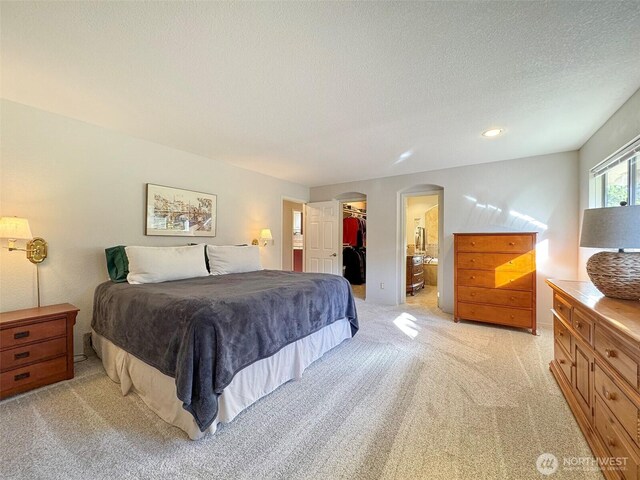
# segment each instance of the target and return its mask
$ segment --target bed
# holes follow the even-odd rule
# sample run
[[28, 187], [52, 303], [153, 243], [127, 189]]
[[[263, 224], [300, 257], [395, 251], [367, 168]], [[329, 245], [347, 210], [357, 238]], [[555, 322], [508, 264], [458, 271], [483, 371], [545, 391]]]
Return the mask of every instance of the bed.
[[355, 304], [349, 283], [342, 276], [262, 270], [251, 272], [219, 275], [140, 285], [106, 282], [95, 288], [91, 341], [109, 377], [120, 384], [122, 393], [136, 392], [149, 407], [165, 421], [184, 430], [192, 440], [216, 430], [217, 424], [229, 422], [245, 408], [289, 380], [300, 378], [304, 369], [327, 352], [355, 334], [359, 328]]

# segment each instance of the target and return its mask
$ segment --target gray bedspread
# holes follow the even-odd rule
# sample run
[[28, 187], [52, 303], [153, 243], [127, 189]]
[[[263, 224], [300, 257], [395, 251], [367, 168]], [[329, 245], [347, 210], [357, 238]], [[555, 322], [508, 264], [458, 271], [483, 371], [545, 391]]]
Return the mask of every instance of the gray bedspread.
[[238, 371], [254, 362], [272, 355], [287, 345], [315, 332], [341, 318], [347, 318], [351, 324], [352, 336], [358, 331], [357, 311], [350, 286], [345, 278], [335, 275], [264, 270], [255, 272], [205, 277], [153, 284], [134, 285], [108, 282], [99, 285], [95, 290], [92, 326], [95, 331], [128, 352], [176, 380], [177, 394], [185, 409], [192, 414], [202, 432], [209, 427], [217, 415], [219, 396]]

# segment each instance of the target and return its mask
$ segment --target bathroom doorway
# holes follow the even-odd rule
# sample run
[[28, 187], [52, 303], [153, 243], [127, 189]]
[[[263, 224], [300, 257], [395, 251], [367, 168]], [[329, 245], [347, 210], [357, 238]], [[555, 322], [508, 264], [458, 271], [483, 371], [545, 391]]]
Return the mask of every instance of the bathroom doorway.
[[442, 192], [430, 192], [423, 194], [410, 194], [404, 195], [404, 244], [406, 249], [405, 264], [405, 300], [407, 304], [423, 306], [427, 308], [437, 308], [439, 304], [439, 288], [438, 275], [440, 256], [440, 246], [442, 238], [442, 200]]
[[283, 199], [282, 214], [282, 270], [300, 272], [304, 271], [304, 234], [303, 230], [304, 226], [304, 203], [285, 199]]

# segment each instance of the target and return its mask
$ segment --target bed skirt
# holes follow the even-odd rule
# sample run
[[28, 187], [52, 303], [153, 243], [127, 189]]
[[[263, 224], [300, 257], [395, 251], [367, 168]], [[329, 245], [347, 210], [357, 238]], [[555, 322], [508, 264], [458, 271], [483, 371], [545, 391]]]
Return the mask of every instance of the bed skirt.
[[352, 336], [350, 322], [346, 319], [340, 319], [318, 331], [283, 348], [272, 356], [258, 361], [238, 372], [219, 398], [219, 408], [217, 417], [206, 432], [201, 432], [192, 415], [183, 408], [182, 402], [177, 398], [175, 380], [118, 347], [107, 339], [92, 331], [93, 348], [101, 359], [107, 374], [113, 381], [120, 384], [123, 395], [132, 392], [137, 393], [147, 406], [165, 421], [185, 431], [191, 440], [196, 440], [216, 430], [218, 423], [229, 423], [243, 410], [291, 379], [300, 379], [305, 369], [325, 353]]

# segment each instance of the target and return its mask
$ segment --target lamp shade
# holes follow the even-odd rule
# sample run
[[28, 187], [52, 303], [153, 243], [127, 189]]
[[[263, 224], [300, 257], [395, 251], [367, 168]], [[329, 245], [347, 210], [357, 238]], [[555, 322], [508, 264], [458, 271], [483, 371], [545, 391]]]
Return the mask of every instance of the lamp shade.
[[624, 248], [640, 248], [640, 206], [622, 206], [614, 207], [587, 209], [584, 212], [580, 243], [581, 247], [626, 249]]
[[263, 240], [271, 240], [273, 239], [272, 234], [270, 229], [266, 228], [267, 229], [262, 229], [260, 233], [260, 238]]
[[24, 218], [12, 217], [2, 217], [0, 220], [0, 238], [4, 238], [13, 240], [28, 239], [33, 239], [29, 225], [28, 220]]

